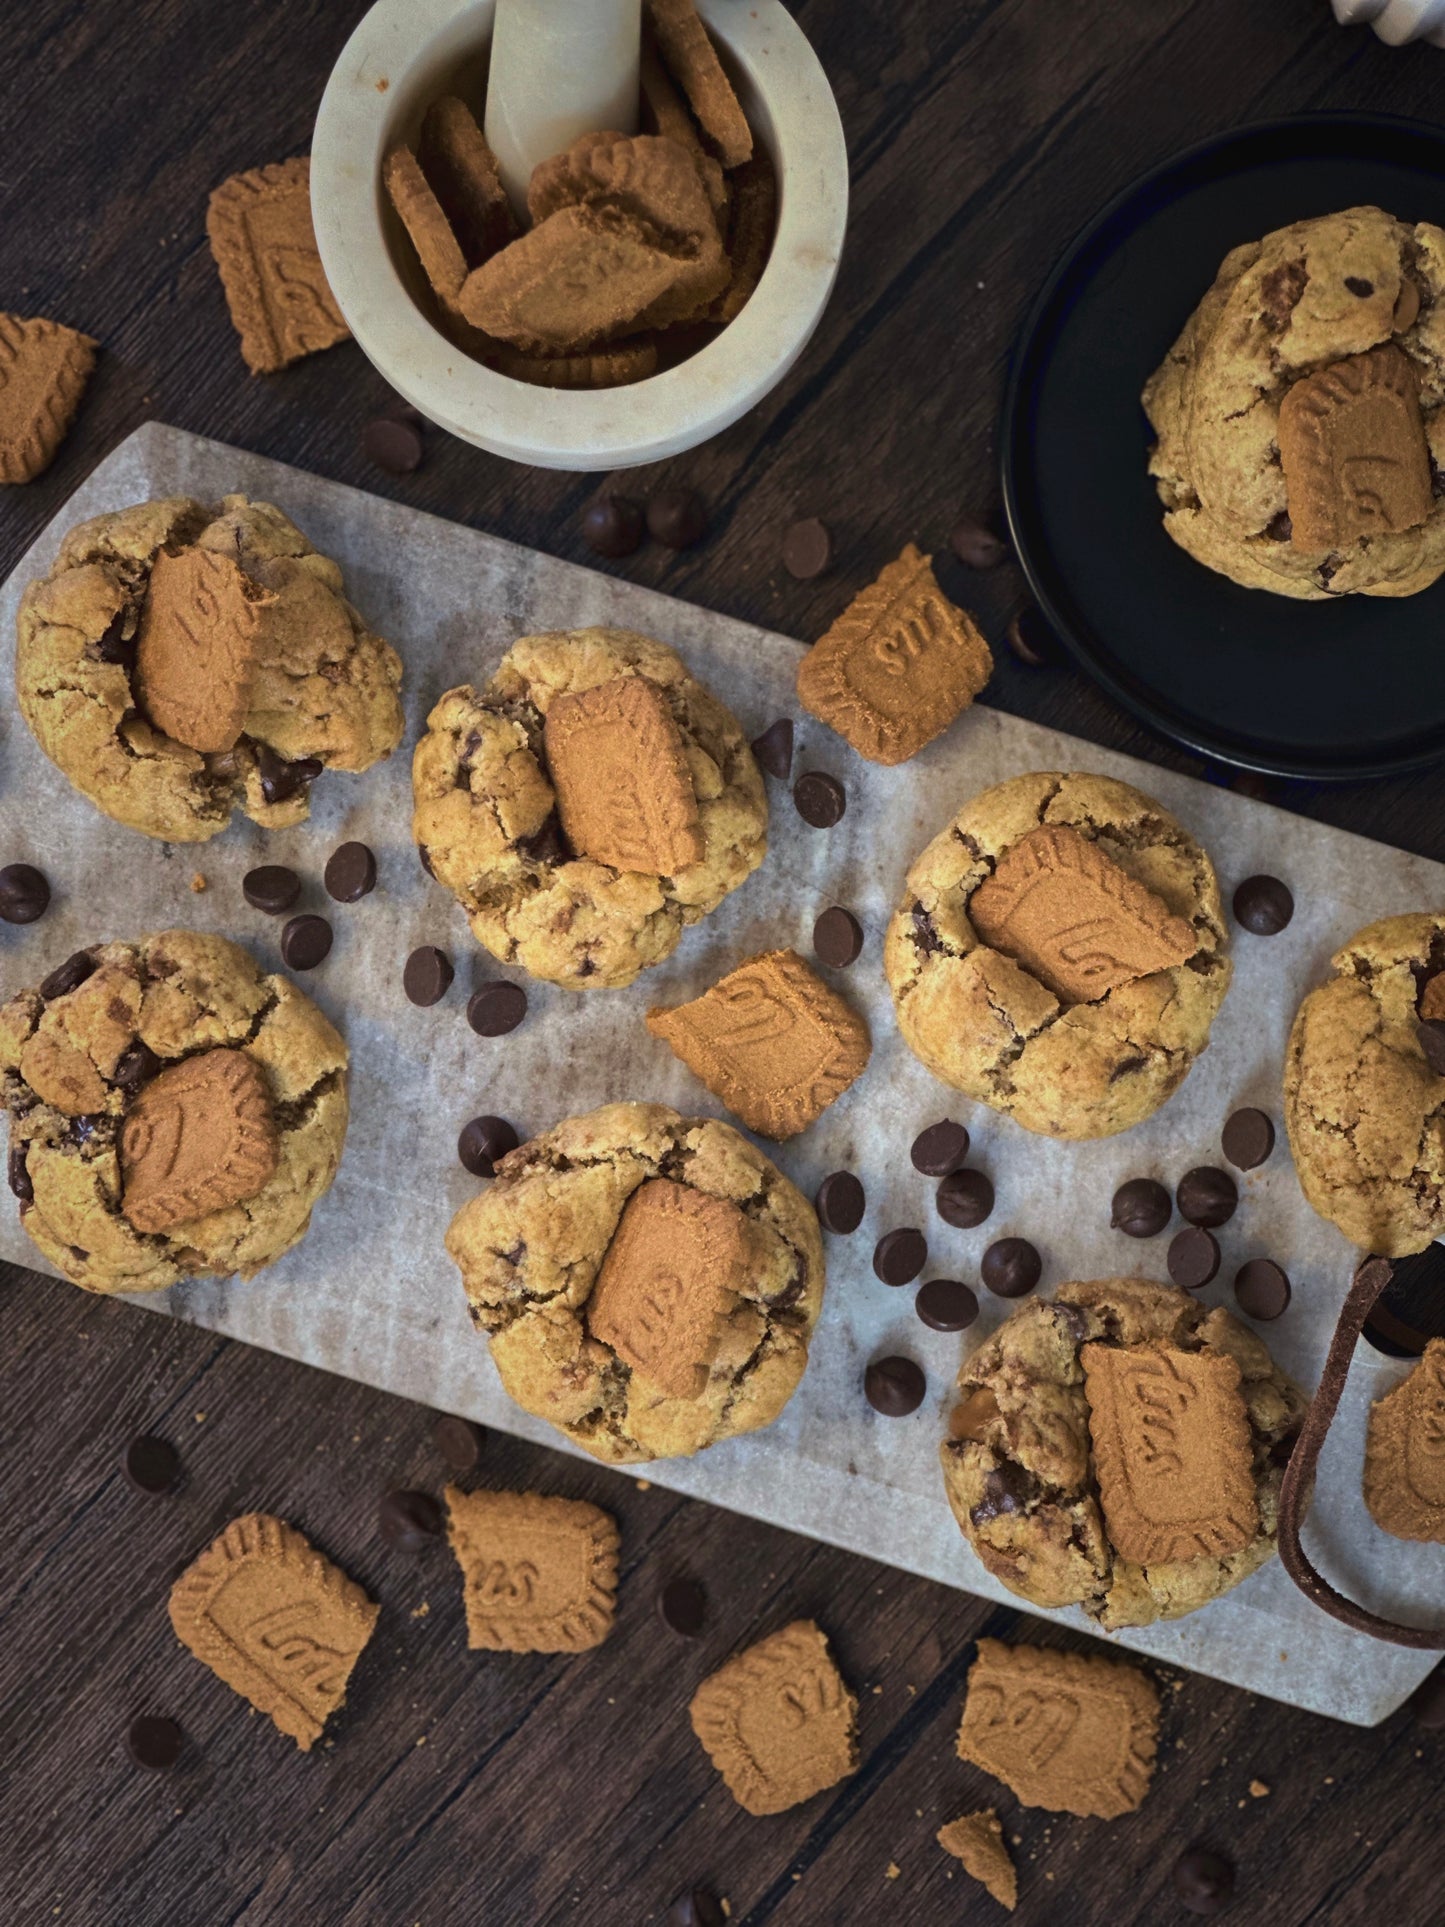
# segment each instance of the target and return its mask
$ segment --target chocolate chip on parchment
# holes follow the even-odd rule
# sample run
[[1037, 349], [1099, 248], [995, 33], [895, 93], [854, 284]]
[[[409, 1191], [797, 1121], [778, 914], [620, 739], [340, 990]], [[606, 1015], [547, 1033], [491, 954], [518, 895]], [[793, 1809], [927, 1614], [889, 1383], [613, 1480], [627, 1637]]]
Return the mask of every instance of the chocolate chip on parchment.
[[847, 804], [846, 792], [841, 782], [825, 772], [813, 771], [803, 775], [793, 787], [793, 799], [798, 813], [812, 828], [823, 829], [834, 827], [845, 815]]
[[485, 1442], [485, 1430], [474, 1422], [458, 1415], [446, 1414], [437, 1419], [432, 1428], [432, 1442], [453, 1471], [463, 1473], [475, 1470], [480, 1462]]
[[403, 973], [403, 989], [409, 1001], [418, 1007], [431, 1007], [443, 998], [454, 979], [454, 968], [447, 954], [433, 946], [420, 946], [408, 956]]
[[1172, 1239], [1167, 1252], [1166, 1263], [1171, 1280], [1183, 1289], [1196, 1290], [1211, 1282], [1217, 1274], [1220, 1263], [1220, 1247], [1208, 1230], [1196, 1226], [1181, 1231]]
[[137, 1435], [128, 1442], [123, 1460], [123, 1470], [127, 1480], [135, 1490], [151, 1496], [163, 1495], [175, 1489], [180, 1473], [180, 1455], [169, 1441], [153, 1435]]
[[826, 524], [816, 518], [808, 518], [791, 524], [784, 535], [782, 554], [785, 567], [798, 580], [810, 580], [822, 575], [831, 565], [833, 554], [831, 534]]
[[377, 881], [377, 865], [374, 853], [366, 844], [358, 841], [348, 841], [338, 846], [328, 859], [323, 875], [324, 888], [334, 901], [349, 903], [358, 901], [374, 889]]
[[467, 1022], [476, 1033], [483, 1036], [498, 1036], [506, 1034], [518, 1027], [526, 1015], [528, 1004], [526, 993], [520, 986], [505, 980], [490, 980], [477, 988], [469, 999], [467, 1007]]
[[1033, 1243], [1018, 1237], [1009, 1237], [992, 1244], [984, 1254], [980, 1268], [980, 1276], [985, 1287], [996, 1295], [1007, 1298], [1023, 1297], [1038, 1285], [1042, 1271], [1042, 1257]]
[[38, 869], [26, 863], [13, 863], [0, 869], [0, 919], [15, 925], [27, 925], [41, 918], [49, 906], [51, 894], [47, 879]]
[[1184, 1908], [1198, 1915], [1212, 1915], [1223, 1911], [1233, 1899], [1235, 1887], [1235, 1869], [1229, 1861], [1217, 1853], [1200, 1847], [1192, 1847], [1184, 1852], [1174, 1864], [1172, 1879], [1176, 1894]]
[[928, 1281], [919, 1288], [915, 1298], [915, 1311], [925, 1325], [936, 1331], [954, 1332], [966, 1329], [977, 1319], [979, 1306], [976, 1294], [964, 1282], [936, 1277]]
[[646, 532], [646, 517], [641, 503], [629, 496], [606, 494], [589, 505], [582, 518], [581, 530], [584, 541], [593, 552], [608, 559], [620, 559], [634, 553], [640, 546]]
[[133, 1719], [126, 1734], [126, 1748], [133, 1762], [138, 1766], [149, 1771], [161, 1772], [169, 1770], [178, 1760], [184, 1745], [183, 1731], [177, 1722], [160, 1715], [143, 1715]]
[[91, 953], [85, 950], [74, 953], [44, 979], [38, 989], [42, 1000], [47, 1002], [68, 994], [85, 982], [94, 974], [98, 964]]
[[926, 1379], [922, 1370], [913, 1360], [899, 1356], [890, 1356], [870, 1362], [864, 1374], [864, 1389], [868, 1401], [880, 1415], [891, 1417], [907, 1416], [918, 1409], [926, 1393]]
[[112, 1074], [112, 1082], [131, 1095], [157, 1075], [162, 1067], [160, 1058], [138, 1038], [121, 1055]]
[[418, 1490], [398, 1489], [389, 1492], [382, 1498], [378, 1510], [378, 1524], [380, 1535], [386, 1544], [398, 1550], [410, 1553], [420, 1552], [430, 1541], [440, 1538], [443, 1528], [443, 1517], [441, 1505], [432, 1495]]
[[794, 723], [789, 717], [773, 721], [751, 744], [753, 755], [764, 772], [778, 780], [787, 780], [790, 774], [794, 749]]
[[1248, 1260], [1237, 1272], [1234, 1281], [1235, 1296], [1240, 1307], [1251, 1319], [1262, 1322], [1272, 1321], [1282, 1315], [1290, 1303], [1291, 1288], [1288, 1276], [1278, 1264], [1266, 1258]]
[[1211, 1229], [1220, 1226], [1233, 1217], [1238, 1205], [1238, 1190], [1234, 1180], [1227, 1172], [1217, 1167], [1197, 1167], [1185, 1173], [1179, 1182], [1176, 1193], [1176, 1201], [1180, 1214], [1191, 1224]]
[[847, 909], [835, 905], [824, 911], [815, 922], [813, 933], [813, 948], [822, 962], [832, 968], [846, 968], [856, 961], [863, 946], [863, 930], [857, 919]]
[[1113, 1195], [1110, 1225], [1135, 1239], [1152, 1238], [1164, 1230], [1173, 1214], [1173, 1205], [1167, 1189], [1155, 1179], [1137, 1178], [1126, 1181]]
[[289, 867], [278, 865], [264, 865], [248, 871], [242, 879], [243, 896], [249, 905], [269, 915], [280, 915], [291, 908], [299, 896], [301, 884], [298, 874]]
[[956, 522], [949, 538], [950, 546], [959, 560], [968, 567], [979, 570], [993, 569], [1004, 561], [1009, 552], [1007, 543], [974, 517], [964, 515]]
[[518, 1133], [506, 1119], [492, 1115], [483, 1115], [472, 1119], [462, 1128], [458, 1138], [458, 1154], [460, 1162], [473, 1175], [489, 1179], [495, 1176], [495, 1164], [519, 1145]]
[[920, 1230], [910, 1227], [900, 1227], [886, 1233], [875, 1246], [872, 1263], [875, 1274], [886, 1286], [899, 1287], [912, 1283], [922, 1270], [927, 1258], [927, 1241]]
[[866, 1200], [863, 1184], [852, 1172], [838, 1171], [826, 1177], [819, 1186], [814, 1202], [819, 1221], [824, 1229], [837, 1235], [849, 1235], [856, 1231], [863, 1218]]
[[1271, 1118], [1259, 1109], [1248, 1107], [1233, 1112], [1227, 1120], [1222, 1133], [1221, 1145], [1227, 1160], [1237, 1168], [1244, 1170], [1254, 1169], [1266, 1162], [1272, 1153], [1275, 1141], [1275, 1130]]
[[956, 1228], [971, 1229], [985, 1222], [994, 1209], [995, 1193], [991, 1180], [981, 1171], [970, 1167], [950, 1173], [939, 1185], [935, 1201], [938, 1212], [945, 1222]]
[[707, 516], [701, 497], [695, 490], [688, 488], [670, 488], [659, 491], [650, 498], [646, 512], [647, 526], [654, 539], [671, 549], [682, 550], [695, 545], [707, 533]]
[[301, 914], [290, 919], [283, 927], [280, 944], [283, 960], [291, 970], [308, 971], [318, 966], [330, 953], [333, 941], [332, 927], [325, 918], [312, 914]]
[[970, 1135], [963, 1125], [951, 1119], [945, 1119], [927, 1127], [915, 1138], [910, 1151], [911, 1162], [916, 1170], [927, 1176], [944, 1178], [959, 1170], [966, 1160], [970, 1146]]
[[1244, 879], [1236, 889], [1233, 898], [1233, 912], [1236, 922], [1243, 928], [1254, 934], [1267, 936], [1277, 934], [1287, 927], [1294, 913], [1294, 900], [1288, 887], [1278, 878], [1263, 873]]
[[658, 1592], [656, 1601], [659, 1615], [670, 1630], [685, 1638], [698, 1638], [705, 1628], [708, 1614], [708, 1596], [700, 1581], [685, 1575], [677, 1575], [665, 1582]]
[[384, 472], [395, 475], [411, 473], [421, 465], [424, 455], [424, 445], [421, 433], [414, 423], [393, 414], [375, 419], [367, 424], [362, 435], [362, 447], [367, 459]]

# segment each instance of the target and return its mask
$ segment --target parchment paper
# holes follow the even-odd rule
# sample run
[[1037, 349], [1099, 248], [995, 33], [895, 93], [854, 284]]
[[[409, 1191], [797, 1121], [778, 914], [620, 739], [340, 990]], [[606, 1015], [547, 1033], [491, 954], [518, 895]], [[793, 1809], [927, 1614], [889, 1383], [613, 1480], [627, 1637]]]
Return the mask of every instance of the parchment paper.
[[[830, 1169], [855, 1168], [868, 1188], [868, 1217], [852, 1239], [828, 1239], [829, 1287], [805, 1381], [769, 1431], [646, 1470], [659, 1483], [1012, 1605], [961, 1538], [944, 1501], [936, 1453], [956, 1366], [1008, 1309], [984, 1293], [981, 1320], [965, 1335], [934, 1334], [870, 1269], [876, 1237], [902, 1223], [926, 1230], [931, 1275], [973, 1280], [986, 1243], [1017, 1231], [1045, 1253], [1045, 1291], [1064, 1279], [1136, 1272], [1162, 1278], [1167, 1237], [1139, 1244], [1108, 1228], [1111, 1192], [1133, 1174], [1174, 1182], [1192, 1164], [1219, 1161], [1218, 1132], [1231, 1109], [1252, 1102], [1280, 1119], [1279, 1068], [1292, 1011], [1338, 944], [1374, 916], [1445, 903], [1445, 869], [978, 706], [916, 761], [893, 771], [865, 766], [835, 737], [799, 714], [792, 687], [798, 645], [739, 622], [162, 425], [140, 429], [99, 467], [18, 567], [0, 599], [7, 639], [23, 583], [49, 565], [64, 529], [89, 514], [178, 491], [213, 499], [235, 488], [276, 502], [345, 570], [351, 598], [404, 655], [408, 730], [397, 756], [365, 777], [326, 777], [308, 826], [267, 838], [242, 819], [211, 845], [165, 847], [111, 824], [63, 782], [14, 712], [12, 648], [0, 650], [0, 861], [33, 860], [56, 888], [47, 918], [24, 930], [0, 924], [0, 986], [8, 996], [85, 944], [180, 923], [225, 932], [277, 969], [279, 924], [245, 905], [240, 877], [258, 861], [290, 862], [307, 880], [301, 906], [328, 914], [337, 933], [331, 958], [300, 981], [344, 1031], [352, 1053], [352, 1121], [343, 1166], [302, 1247], [249, 1283], [197, 1283], [136, 1302], [550, 1446], [559, 1436], [505, 1398], [441, 1242], [450, 1215], [475, 1187], [454, 1155], [459, 1125], [482, 1110], [509, 1116], [525, 1136], [605, 1101], [638, 1097], [714, 1114], [719, 1108], [640, 1021], [645, 1006], [694, 994], [750, 952], [789, 943], [808, 955], [813, 917], [832, 901], [852, 907], [868, 933], [863, 958], [835, 981], [868, 1015], [875, 1047], [868, 1073], [805, 1136], [769, 1153], [809, 1196]], [[829, 768], [847, 783], [848, 814], [831, 833], [807, 828], [774, 783], [771, 853], [760, 872], [631, 990], [581, 996], [529, 982], [529, 1019], [506, 1039], [477, 1038], [463, 1016], [473, 978], [497, 974], [446, 892], [423, 877], [409, 836], [409, 754], [427, 710], [447, 686], [484, 678], [516, 635], [599, 622], [629, 625], [672, 643], [755, 734], [781, 713], [799, 716], [798, 769]], [[1207, 1054], [1157, 1118], [1119, 1139], [1071, 1147], [1034, 1137], [935, 1083], [901, 1044], [881, 972], [881, 934], [911, 858], [969, 793], [1035, 768], [1101, 770], [1145, 787], [1209, 847], [1225, 888], [1258, 869], [1283, 875], [1298, 903], [1289, 931], [1270, 941], [1239, 934], [1234, 981]], [[1351, 1633], [1306, 1604], [1275, 1561], [1228, 1597], [1179, 1622], [1121, 1636], [1120, 1645], [1361, 1725], [1385, 1718], [1435, 1662]], [[1405, 1546], [1375, 1529], [1359, 1496], [1365, 1414], [1406, 1368], [1363, 1350], [1322, 1465], [1309, 1543], [1329, 1573], [1368, 1604], [1422, 1616], [1445, 1607], [1445, 1549]], [[1241, 1181], [1242, 1208], [1220, 1235], [1225, 1261], [1205, 1300], [1232, 1303], [1229, 1281], [1244, 1258], [1267, 1253], [1283, 1263], [1295, 1286], [1290, 1311], [1263, 1332], [1280, 1363], [1313, 1388], [1354, 1254], [1302, 1201], [1281, 1129], [1272, 1161]], [[907, 1154], [916, 1130], [946, 1114], [966, 1121], [998, 1196], [990, 1222], [968, 1234], [944, 1226]], [[861, 1395], [866, 1360], [891, 1351], [916, 1357], [929, 1378], [924, 1407], [904, 1421], [878, 1418]], [[364, 839], [379, 857], [379, 889], [356, 906], [331, 905], [319, 882], [326, 854], [345, 837]], [[420, 942], [438, 943], [458, 964], [457, 984], [437, 1008], [413, 1009], [400, 989], [404, 958]], [[26, 1265], [39, 1262], [10, 1201], [0, 1213], [0, 1255]]]

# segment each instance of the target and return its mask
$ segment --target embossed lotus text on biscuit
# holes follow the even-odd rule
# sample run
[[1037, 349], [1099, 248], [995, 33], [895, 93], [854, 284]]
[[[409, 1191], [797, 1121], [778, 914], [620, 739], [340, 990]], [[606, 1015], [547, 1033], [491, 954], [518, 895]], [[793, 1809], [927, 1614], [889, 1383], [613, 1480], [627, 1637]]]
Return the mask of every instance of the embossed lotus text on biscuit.
[[275, 1173], [279, 1156], [269, 1088], [264, 1070], [242, 1051], [218, 1048], [165, 1069], [143, 1087], [128, 1112], [121, 1132], [120, 1149], [124, 1187], [122, 1209], [131, 1226], [144, 1233], [158, 1233], [258, 1195]]
[[176, 554], [163, 550], [155, 558], [137, 638], [134, 684], [147, 716], [156, 727], [175, 740], [201, 752], [220, 752], [233, 748], [245, 724], [254, 674], [260, 609], [267, 599], [254, 592], [234, 560], [216, 551], [193, 549]]
[[854, 1731], [856, 1702], [829, 1654], [825, 1638], [812, 1622], [798, 1621], [742, 1652], [701, 1684], [688, 1708], [693, 1728], [735, 1798], [750, 1814], [765, 1815], [783, 1811], [848, 1775], [858, 1764]]
[[564, 831], [575, 853], [620, 870], [671, 876], [702, 860], [705, 847], [684, 745], [663, 692], [645, 678], [629, 675], [553, 701], [545, 721], [544, 746]]
[[1296, 382], [1280, 403], [1278, 437], [1294, 545], [1307, 551], [1349, 546], [1363, 536], [1399, 532], [1422, 524], [1432, 512], [1433, 500], [1429, 451], [1421, 412], [1418, 374], [1408, 355], [1390, 344], [1336, 363]]
[[450, 1542], [462, 1571], [469, 1644], [472, 1648], [524, 1652], [580, 1651], [601, 1643], [612, 1626], [617, 1578], [618, 1533], [614, 1521], [597, 1507], [578, 1501], [547, 1498], [531, 1493], [485, 1492], [466, 1493], [455, 1487], [446, 1490]]

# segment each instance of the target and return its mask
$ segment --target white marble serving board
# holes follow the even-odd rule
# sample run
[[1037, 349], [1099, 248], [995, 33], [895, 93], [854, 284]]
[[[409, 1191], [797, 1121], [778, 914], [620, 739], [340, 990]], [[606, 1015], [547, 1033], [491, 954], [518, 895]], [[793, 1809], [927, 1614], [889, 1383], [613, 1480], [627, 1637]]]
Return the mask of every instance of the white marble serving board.
[[[808, 829], [773, 783], [772, 849], [763, 869], [632, 990], [579, 996], [531, 983], [528, 1021], [509, 1037], [487, 1041], [469, 1031], [463, 1009], [474, 976], [496, 975], [448, 894], [423, 876], [410, 839], [410, 749], [434, 699], [455, 681], [482, 681], [518, 634], [597, 623], [627, 624], [671, 643], [755, 734], [780, 714], [795, 714], [796, 643], [615, 579], [154, 423], [140, 430], [103, 462], [20, 564], [0, 597], [0, 628], [10, 637], [22, 585], [51, 562], [64, 527], [96, 512], [180, 491], [212, 499], [235, 489], [275, 501], [345, 570], [350, 595], [406, 661], [407, 742], [381, 770], [321, 781], [309, 824], [268, 838], [242, 819], [210, 845], [165, 847], [111, 824], [66, 786], [14, 712], [11, 649], [0, 651], [0, 861], [33, 860], [56, 888], [52, 911], [28, 929], [0, 925], [0, 991], [32, 984], [78, 946], [183, 922], [226, 933], [278, 968], [278, 924], [245, 905], [240, 877], [262, 859], [291, 863], [308, 879], [302, 905], [329, 914], [338, 935], [330, 959], [302, 982], [346, 1034], [352, 1053], [352, 1123], [341, 1172], [300, 1249], [250, 1282], [198, 1283], [138, 1303], [551, 1446], [558, 1436], [506, 1399], [441, 1242], [449, 1217], [475, 1186], [455, 1158], [457, 1128], [479, 1111], [507, 1115], [525, 1135], [608, 1100], [644, 1097], [707, 1113], [718, 1107], [640, 1021], [647, 1004], [692, 995], [748, 953], [789, 943], [807, 954], [814, 915], [831, 901], [851, 906], [868, 932], [863, 958], [838, 981], [871, 1023], [875, 1050], [867, 1074], [807, 1134], [771, 1153], [808, 1195], [833, 1168], [856, 1168], [868, 1188], [868, 1217], [854, 1238], [828, 1240], [829, 1286], [805, 1381], [773, 1428], [646, 1471], [653, 1481], [1010, 1605], [1019, 1603], [980, 1566], [947, 1511], [936, 1454], [958, 1361], [1007, 1311], [986, 1293], [979, 1323], [964, 1336], [931, 1333], [912, 1312], [913, 1291], [883, 1287], [869, 1264], [876, 1237], [900, 1223], [924, 1227], [931, 1247], [926, 1273], [974, 1280], [985, 1244], [1013, 1231], [1045, 1253], [1045, 1283], [1136, 1271], [1162, 1278], [1166, 1239], [1138, 1244], [1109, 1229], [1109, 1198], [1122, 1179], [1216, 1161], [1222, 1120], [1242, 1102], [1280, 1114], [1279, 1069], [1291, 1013], [1338, 943], [1376, 915], [1445, 903], [1445, 869], [979, 706], [906, 767], [874, 769], [804, 716], [794, 770], [828, 768], [847, 783], [848, 814], [831, 833]], [[1299, 905], [1289, 931], [1271, 941], [1240, 935], [1235, 980], [1205, 1057], [1159, 1116], [1120, 1139], [1075, 1146], [1041, 1140], [946, 1090], [917, 1064], [899, 1039], [881, 971], [881, 934], [911, 858], [966, 796], [999, 779], [1035, 768], [1103, 771], [1146, 787], [1209, 846], [1225, 887], [1259, 869], [1285, 876]], [[1410, 1693], [1435, 1660], [1353, 1634], [1311, 1608], [1275, 1563], [1185, 1621], [1121, 1635], [1118, 1644], [1358, 1724], [1379, 1722]], [[1295, 1301], [1266, 1335], [1280, 1362], [1313, 1387], [1352, 1266], [1350, 1249], [1304, 1205], [1281, 1134], [1270, 1164], [1243, 1180], [1241, 1210], [1221, 1235], [1226, 1261], [1207, 1301], [1230, 1302], [1229, 1280], [1244, 1257], [1269, 1252], [1290, 1272]], [[1376, 1531], [1359, 1498], [1365, 1412], [1404, 1368], [1363, 1351], [1322, 1466], [1310, 1542], [1323, 1566], [1369, 1604], [1422, 1615], [1445, 1600], [1445, 1548], [1409, 1547]], [[998, 1193], [993, 1219], [970, 1234], [945, 1227], [907, 1153], [918, 1128], [948, 1113], [965, 1120]], [[861, 1395], [864, 1363], [891, 1351], [915, 1356], [929, 1378], [924, 1407], [905, 1421], [878, 1418]], [[325, 856], [344, 836], [364, 839], [379, 856], [380, 887], [357, 906], [332, 906], [319, 885]], [[403, 959], [420, 942], [440, 944], [458, 963], [457, 983], [440, 1006], [415, 1010], [401, 993]], [[0, 1256], [32, 1266], [37, 1259], [11, 1206], [0, 1212]]]

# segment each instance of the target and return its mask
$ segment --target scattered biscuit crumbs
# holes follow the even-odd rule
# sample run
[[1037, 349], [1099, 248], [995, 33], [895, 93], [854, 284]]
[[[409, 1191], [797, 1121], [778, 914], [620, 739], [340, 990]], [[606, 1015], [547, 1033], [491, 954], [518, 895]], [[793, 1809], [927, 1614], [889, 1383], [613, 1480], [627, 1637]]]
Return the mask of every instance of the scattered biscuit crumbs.
[[1257, 1799], [1267, 1797], [1271, 1794], [1272, 1790], [1268, 1784], [1259, 1779], [1255, 1779], [1250, 1782], [1248, 1790], [1251, 1796]]
[[646, 1479], [640, 1478], [635, 1481], [637, 1489], [641, 1491], [647, 1491], [651, 1489], [651, 1482]]
[[905, 1689], [910, 1696], [916, 1695], [916, 1688], [910, 1684]]
[[881, 1696], [883, 1692], [883, 1687], [880, 1685], [876, 1685], [871, 1689], [874, 1696]]
[[901, 1869], [898, 1864], [894, 1862], [890, 1862], [887, 1868], [885, 1876], [888, 1880], [895, 1880], [901, 1876]]
[[427, 1735], [422, 1733], [416, 1740], [414, 1744], [418, 1748], [426, 1744], [427, 1740]]
[[208, 886], [206, 876], [197, 870], [192, 876], [190, 883], [190, 888], [193, 893], [199, 894], [205, 891]]
[[194, 1421], [199, 1424], [205, 1422], [207, 1415], [204, 1411], [198, 1411], [194, 1413]]
[[1335, 1784], [1334, 1776], [1326, 1776], [1323, 1783], [1328, 1786]]
[[430, 1610], [429, 1602], [423, 1601], [420, 1605], [413, 1609], [410, 1615], [413, 1619], [421, 1618], [427, 1616]]

